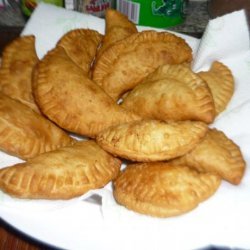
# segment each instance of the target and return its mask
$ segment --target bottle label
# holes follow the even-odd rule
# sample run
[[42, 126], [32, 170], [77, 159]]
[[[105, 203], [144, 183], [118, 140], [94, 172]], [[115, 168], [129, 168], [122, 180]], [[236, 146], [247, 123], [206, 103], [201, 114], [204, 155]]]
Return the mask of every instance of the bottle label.
[[115, 7], [112, 5], [113, 0], [85, 0], [84, 2], [83, 0], [83, 5], [82, 10], [85, 14], [86, 13], [92, 14], [99, 17], [104, 17], [105, 11], [109, 8]]
[[141, 3], [133, 1], [125, 0], [117, 0], [117, 10], [126, 15], [132, 21], [136, 24], [139, 24], [139, 19], [140, 13]]
[[139, 0], [117, 0], [117, 10], [128, 16], [129, 19], [135, 23], [141, 25], [149, 26], [158, 27], [162, 28], [175, 25], [183, 22], [184, 16], [185, 0], [155, 0], [151, 1]]

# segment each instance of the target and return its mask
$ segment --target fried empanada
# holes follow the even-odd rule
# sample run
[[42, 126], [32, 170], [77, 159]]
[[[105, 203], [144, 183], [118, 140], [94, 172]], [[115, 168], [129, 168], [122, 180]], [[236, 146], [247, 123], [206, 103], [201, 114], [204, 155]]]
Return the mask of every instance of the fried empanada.
[[110, 155], [99, 147], [94, 141], [84, 141], [78, 142], [71, 146], [60, 148], [54, 151], [42, 154], [34, 158], [29, 160], [25, 163], [17, 164], [13, 166], [0, 170], [0, 188], [11, 195], [21, 198], [44, 199], [69, 199], [83, 194], [92, 189], [100, 188], [116, 177], [119, 171], [121, 164], [120, 160], [117, 159]]
[[231, 183], [236, 185], [240, 183], [244, 174], [246, 164], [243, 157], [239, 147], [222, 132], [216, 129], [209, 129], [204, 139], [191, 151], [187, 154], [183, 156], [172, 161], [175, 164], [189, 166], [203, 172], [210, 172], [218, 174], [221, 178]]
[[124, 109], [117, 104], [96, 84], [87, 77], [83, 72], [67, 55], [65, 51], [62, 47], [57, 47], [48, 53], [38, 65], [36, 75], [34, 79], [34, 93], [36, 100], [44, 114], [61, 127], [69, 131], [85, 136], [94, 137], [102, 130], [109, 127], [109, 126], [140, 119], [138, 116]]
[[82, 69], [87, 76], [90, 72], [91, 65], [95, 57], [97, 49], [98, 48], [100, 44], [102, 39], [102, 35], [96, 31], [88, 29], [77, 29], [70, 31], [67, 33], [58, 41], [57, 46], [62, 46], [65, 50], [68, 56]]
[[117, 11], [113, 9], [107, 9], [105, 13], [105, 23], [106, 25], [105, 30], [105, 34], [103, 40], [102, 45], [99, 51], [98, 52], [98, 57], [109, 47], [116, 43], [116, 42], [121, 40], [135, 33], [137, 33], [137, 29], [134, 23], [129, 20], [128, 17]]
[[136, 212], [158, 217], [167, 217], [179, 215], [187, 212], [197, 207], [199, 203], [207, 199], [215, 193], [221, 182], [219, 176], [209, 173], [200, 173], [187, 167], [181, 166], [174, 166], [167, 163], [159, 162], [155, 163], [142, 163], [129, 165], [118, 177], [114, 182], [114, 196], [117, 202]]
[[111, 127], [97, 135], [97, 143], [107, 151], [114, 155], [134, 161], [156, 161], [165, 160], [177, 157], [186, 153], [193, 149], [205, 135], [208, 129], [206, 124], [201, 122], [193, 122], [189, 121], [177, 122], [168, 122], [170, 123], [154, 120], [145, 120], [141, 121], [132, 122]]
[[143, 117], [168, 121], [169, 120], [181, 121], [182, 120], [196, 120], [211, 123], [215, 116], [215, 109], [212, 95], [206, 83], [196, 74], [192, 72], [190, 68], [185, 65], [165, 65], [161, 66], [151, 74], [141, 83], [136, 86], [123, 100], [122, 106], [139, 114]]
[[20, 102], [5, 95], [0, 92], [0, 149], [10, 154], [18, 157], [24, 159], [32, 158], [41, 153], [54, 150], [59, 147], [66, 146], [72, 144], [73, 140], [68, 134], [44, 117], [36, 113], [29, 107]]
[[28, 106], [32, 108], [36, 112], [40, 113], [40, 112], [34, 100], [32, 93], [32, 72], [33, 68], [36, 64], [38, 62], [38, 58], [36, 54], [35, 45], [35, 36], [24, 36], [16, 39], [5, 48], [3, 52], [2, 61], [0, 71], [0, 91], [12, 98], [16, 99]]
[[132, 35], [118, 42], [105, 51], [103, 53], [96, 63], [93, 70], [93, 80], [104, 89], [104, 91], [110, 95], [114, 100], [118, 100], [125, 92], [133, 88], [144, 79], [146, 75], [152, 72], [161, 65], [166, 64], [177, 64], [191, 61], [192, 57], [192, 51], [188, 44], [181, 38], [173, 34], [166, 32], [144, 31]]
[[210, 88], [214, 99], [216, 114], [218, 114], [222, 112], [226, 107], [230, 100], [233, 94], [234, 90], [234, 79], [231, 70], [225, 65], [217, 61], [215, 61], [212, 65], [209, 71], [203, 72], [199, 72], [198, 74], [201, 78], [205, 80]]

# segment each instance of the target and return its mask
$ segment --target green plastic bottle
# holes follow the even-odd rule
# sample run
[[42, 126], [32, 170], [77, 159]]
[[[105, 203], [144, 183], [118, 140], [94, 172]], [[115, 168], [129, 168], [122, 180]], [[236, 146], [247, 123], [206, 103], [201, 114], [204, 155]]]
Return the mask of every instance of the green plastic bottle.
[[139, 25], [150, 26], [154, 27], [163, 28], [180, 24], [184, 21], [185, 16], [186, 0], [155, 0], [151, 1], [147, 0], [117, 0], [117, 10], [128, 16], [130, 20]]
[[63, 0], [22, 0], [21, 3], [21, 7], [23, 14], [27, 17], [29, 17], [38, 4], [41, 2], [49, 3], [58, 6], [63, 7], [64, 5], [64, 4]]

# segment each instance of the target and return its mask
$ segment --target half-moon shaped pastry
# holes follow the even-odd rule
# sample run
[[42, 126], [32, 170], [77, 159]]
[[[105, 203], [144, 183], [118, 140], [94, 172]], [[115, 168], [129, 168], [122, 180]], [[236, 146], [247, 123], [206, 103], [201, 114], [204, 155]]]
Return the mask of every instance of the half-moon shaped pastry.
[[207, 131], [207, 124], [200, 122], [193, 122], [189, 121], [177, 122], [171, 122], [167, 123], [155, 120], [145, 120], [141, 121], [132, 122], [111, 127], [97, 135], [97, 143], [104, 149], [114, 155], [134, 161], [140, 161], [144, 162], [165, 160], [177, 157], [186, 153], [193, 149], [205, 135]]
[[200, 173], [187, 167], [181, 166], [174, 166], [167, 163], [159, 162], [155, 163], [142, 163], [129, 165], [118, 177], [114, 182], [114, 197], [118, 203], [136, 212], [158, 217], [167, 217], [179, 215], [187, 212], [198, 206], [198, 204], [207, 199], [215, 193], [221, 182], [219, 176], [209, 173]]
[[61, 127], [69, 131], [88, 137], [94, 137], [102, 130], [110, 126], [138, 119], [140, 118], [131, 112], [122, 108], [111, 99], [99, 86], [89, 79], [77, 65], [69, 58], [64, 49], [60, 45], [58, 47], [49, 52], [38, 65], [34, 80], [34, 94], [37, 102], [42, 112]]
[[204, 139], [191, 151], [185, 155], [172, 161], [175, 164], [189, 166], [203, 172], [210, 172], [215, 173], [225, 180], [235, 185], [240, 183], [244, 174], [246, 164], [243, 158], [240, 148], [221, 131], [214, 129], [209, 129]]
[[69, 199], [83, 194], [92, 189], [96, 189], [102, 187], [117, 176], [120, 168], [121, 162], [103, 150], [93, 141], [83, 141], [81, 142], [77, 142], [72, 146], [60, 148], [54, 151], [42, 154], [34, 158], [29, 160], [25, 163], [18, 164], [0, 170], [0, 187], [3, 191], [19, 198], [44, 199]]
[[32, 158], [39, 154], [49, 151], [55, 150], [56, 148], [72, 144], [73, 140], [68, 134], [44, 117], [36, 113], [29, 107], [20, 102], [5, 95], [0, 92], [0, 149], [7, 153], [18, 157], [24, 159]]
[[132, 35], [115, 44], [105, 51], [95, 64], [93, 71], [93, 80], [104, 89], [104, 91], [110, 95], [114, 100], [118, 100], [125, 92], [135, 87], [138, 83], [142, 81], [145, 76], [152, 72], [161, 65], [166, 64], [178, 64], [191, 61], [192, 57], [192, 51], [188, 44], [181, 38], [173, 34], [166, 32], [144, 31]]
[[201, 78], [205, 80], [211, 90], [214, 99], [216, 114], [218, 114], [222, 112], [226, 107], [230, 100], [233, 94], [234, 90], [234, 79], [231, 70], [225, 65], [217, 61], [214, 61], [209, 71], [199, 72], [198, 74]]
[[96, 31], [88, 29], [77, 29], [70, 31], [67, 33], [58, 41], [57, 46], [62, 46], [65, 50], [67, 54], [79, 67], [83, 69], [84, 73], [89, 74], [91, 65], [95, 57], [97, 49], [98, 48], [100, 44], [102, 39], [102, 35]]
[[2, 59], [0, 71], [0, 91], [12, 98], [16, 99], [28, 106], [40, 114], [40, 112], [34, 100], [32, 93], [32, 72], [33, 68], [36, 64], [38, 62], [38, 58], [36, 54], [35, 45], [35, 36], [24, 36], [16, 39], [12, 42], [4, 49]]
[[168, 121], [169, 120], [181, 121], [182, 120], [196, 120], [211, 123], [215, 116], [215, 110], [213, 98], [209, 88], [205, 82], [196, 74], [192, 72], [190, 68], [185, 65], [165, 65], [161, 66], [151, 74], [141, 83], [136, 86], [124, 99], [122, 105], [123, 107], [133, 111], [143, 117]]
[[137, 33], [137, 29], [134, 23], [129, 20], [128, 17], [117, 11], [113, 9], [107, 9], [105, 13], [105, 33], [100, 50], [98, 52], [98, 57], [109, 47], [116, 43], [116, 42], [121, 40], [135, 33]]

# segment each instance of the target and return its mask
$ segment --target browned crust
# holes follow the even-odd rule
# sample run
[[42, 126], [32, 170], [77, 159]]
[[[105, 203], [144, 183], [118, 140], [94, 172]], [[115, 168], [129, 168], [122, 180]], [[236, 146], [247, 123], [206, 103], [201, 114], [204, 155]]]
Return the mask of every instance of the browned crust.
[[199, 173], [187, 167], [181, 166], [174, 166], [167, 163], [158, 162], [156, 163], [142, 163], [129, 165], [118, 177], [114, 182], [114, 196], [117, 202], [126, 207], [136, 212], [158, 217], [167, 217], [179, 215], [187, 212], [197, 207], [199, 203], [207, 199], [215, 193], [221, 182], [219, 177], [213, 174]]
[[1, 189], [11, 195], [21, 198], [44, 199], [69, 199], [83, 194], [92, 189], [101, 188], [117, 176], [120, 168], [121, 162], [104, 151], [93, 141], [85, 141], [83, 142], [78, 142], [71, 146], [58, 149], [52, 152], [46, 153], [27, 161], [26, 163], [22, 163], [9, 167], [0, 170], [0, 185]]
[[[166, 32], [144, 31], [132, 35], [115, 44], [105, 51], [96, 63], [93, 70], [93, 80], [103, 88], [112, 98], [116, 100], [125, 92], [134, 87], [148, 74], [155, 70], [159, 66], [166, 63], [176, 64], [192, 61], [192, 51], [188, 44], [181, 38], [173, 34]], [[144, 46], [147, 46], [146, 50], [140, 51]], [[165, 47], [161, 51], [161, 46]]]
[[40, 113], [39, 109], [36, 104], [33, 97], [32, 92], [32, 71], [38, 60], [35, 49], [35, 37], [32, 35], [28, 36], [24, 36], [16, 38], [13, 42], [6, 46], [3, 52], [2, 61], [0, 71], [0, 91], [9, 96], [13, 98], [18, 100], [31, 108], [38, 113]]

